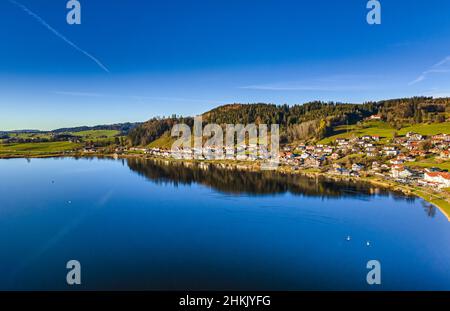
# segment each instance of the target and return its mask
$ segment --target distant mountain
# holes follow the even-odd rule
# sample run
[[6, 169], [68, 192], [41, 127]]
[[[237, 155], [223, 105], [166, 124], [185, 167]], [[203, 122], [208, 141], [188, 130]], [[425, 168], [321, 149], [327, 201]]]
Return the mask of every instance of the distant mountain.
[[40, 133], [43, 131], [37, 130], [28, 129], [24, 129], [22, 130], [18, 130], [4, 131], [0, 131], [0, 134], [15, 133]]
[[83, 131], [96, 130], [115, 130], [119, 131], [124, 135], [128, 135], [129, 131], [138, 126], [142, 124], [142, 122], [136, 122], [132, 123], [128, 122], [126, 123], [122, 123], [107, 125], [85, 126], [74, 127], [70, 128], [62, 128], [49, 131], [33, 130], [26, 129], [24, 130], [0, 131], [0, 135], [14, 134], [27, 133], [31, 134], [36, 133], [65, 133], [69, 132], [74, 133]]
[[61, 133], [70, 132], [74, 133], [83, 131], [96, 130], [116, 130], [121, 132], [122, 134], [126, 135], [130, 132], [129, 131], [138, 126], [142, 124], [142, 122], [137, 122], [133, 123], [127, 122], [129, 123], [121, 123], [109, 125], [86, 126], [75, 127], [71, 128], [62, 128], [51, 131], [51, 132], [56, 133]]

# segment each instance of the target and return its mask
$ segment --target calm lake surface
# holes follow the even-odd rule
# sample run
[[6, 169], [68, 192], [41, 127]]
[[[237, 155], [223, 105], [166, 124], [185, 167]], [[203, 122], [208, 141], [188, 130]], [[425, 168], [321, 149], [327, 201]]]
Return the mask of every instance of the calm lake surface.
[[[122, 160], [58, 158], [60, 159], [0, 160], [0, 290], [73, 290], [66, 283], [66, 263], [73, 258], [81, 263], [82, 283], [77, 289], [114, 290], [360, 290], [450, 290], [450, 223], [440, 211], [419, 199], [407, 198], [367, 186], [266, 173], [253, 173], [132, 159]], [[366, 280], [368, 260], [378, 260], [381, 264], [381, 286], [368, 286]]]

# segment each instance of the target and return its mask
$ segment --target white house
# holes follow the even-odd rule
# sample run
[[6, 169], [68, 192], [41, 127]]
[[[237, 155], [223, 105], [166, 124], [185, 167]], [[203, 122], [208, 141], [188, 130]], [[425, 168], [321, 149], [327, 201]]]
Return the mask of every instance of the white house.
[[352, 170], [355, 171], [361, 171], [364, 167], [363, 165], [354, 163], [352, 166]]
[[393, 165], [391, 171], [391, 176], [394, 178], [407, 178], [412, 176], [413, 174], [410, 170], [400, 165]]
[[425, 181], [433, 183], [436, 183], [439, 188], [446, 188], [450, 187], [450, 173], [444, 172], [425, 172], [424, 179]]

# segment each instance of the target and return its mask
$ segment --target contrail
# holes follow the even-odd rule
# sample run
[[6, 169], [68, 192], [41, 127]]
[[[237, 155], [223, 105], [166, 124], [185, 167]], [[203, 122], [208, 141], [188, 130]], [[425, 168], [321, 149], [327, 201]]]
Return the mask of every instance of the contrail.
[[421, 75], [415, 79], [416, 80], [410, 82], [409, 85], [413, 85], [417, 83], [425, 80], [430, 74], [441, 73], [449, 73], [450, 69], [449, 68], [445, 68], [446, 65], [450, 64], [450, 56], [447, 56], [442, 60], [434, 65], [429, 69], [421, 73]]
[[52, 27], [44, 20], [39, 16], [30, 10], [25, 6], [21, 4], [14, 0], [7, 0], [11, 3], [17, 6], [38, 21], [38, 22], [49, 30], [62, 40], [68, 44], [72, 47], [86, 56], [96, 63], [100, 68], [109, 73], [110, 72], [106, 66], [102, 64], [99, 60], [78, 46], [67, 38]]

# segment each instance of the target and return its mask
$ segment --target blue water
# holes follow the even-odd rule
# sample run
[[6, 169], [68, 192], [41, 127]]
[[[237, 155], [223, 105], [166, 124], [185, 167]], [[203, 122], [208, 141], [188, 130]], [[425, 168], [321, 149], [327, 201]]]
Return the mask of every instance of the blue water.
[[[257, 178], [261, 185], [248, 184], [243, 174], [228, 177], [241, 182], [223, 182], [237, 188], [223, 189], [210, 180], [219, 181], [207, 171], [195, 169], [173, 170], [185, 177], [165, 173], [152, 166], [145, 172], [123, 160], [67, 159], [0, 160], [0, 290], [71, 290], [75, 289], [114, 290], [389, 290], [450, 290], [450, 223], [440, 211], [419, 199], [409, 199], [388, 193], [370, 195], [368, 191], [352, 190], [340, 185], [331, 183], [313, 187], [318, 192], [286, 189]], [[80, 261], [82, 284], [74, 288], [66, 284], [66, 263], [73, 259]], [[366, 281], [367, 262], [374, 259], [381, 263], [381, 285], [369, 286]], [[341, 191], [343, 195], [329, 194], [328, 188]]]

